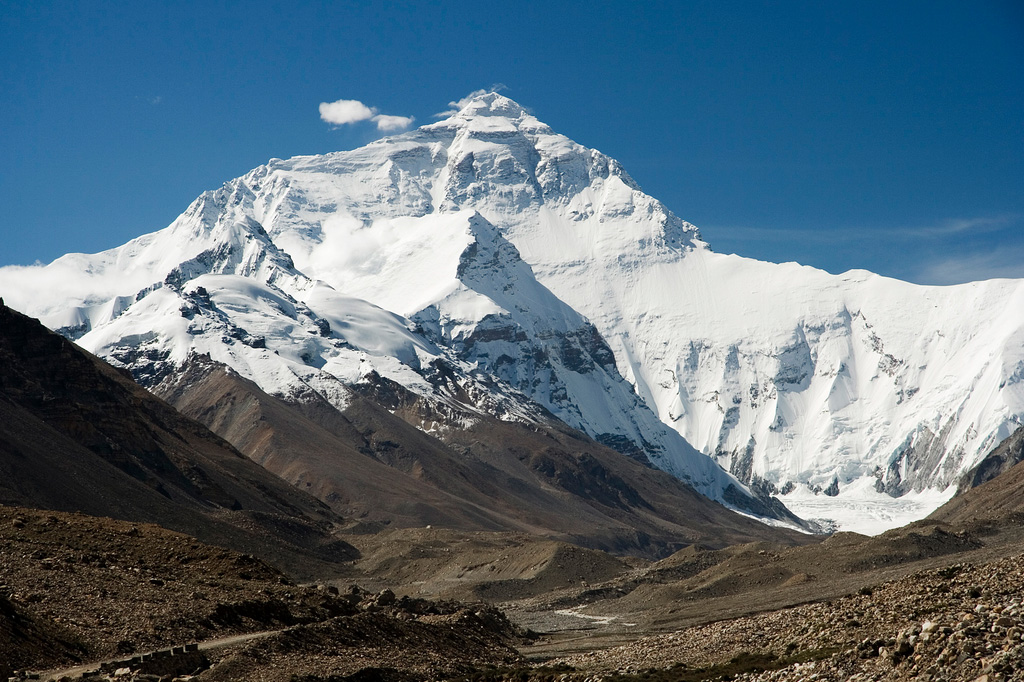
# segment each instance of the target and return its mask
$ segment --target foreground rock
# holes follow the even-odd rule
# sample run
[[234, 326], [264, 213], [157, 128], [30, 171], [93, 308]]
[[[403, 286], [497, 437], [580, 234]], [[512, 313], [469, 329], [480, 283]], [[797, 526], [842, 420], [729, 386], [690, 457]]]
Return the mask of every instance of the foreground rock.
[[394, 669], [406, 679], [425, 679], [457, 673], [485, 665], [514, 664], [520, 660], [514, 646], [520, 635], [502, 613], [488, 606], [397, 597], [388, 589], [370, 593], [353, 586], [342, 590], [332, 585], [296, 585], [285, 574], [251, 556], [206, 545], [190, 537], [152, 526], [72, 514], [0, 506], [0, 676], [26, 670], [55, 670], [54, 677], [129, 679], [189, 674], [204, 679], [320, 679], [355, 674], [366, 668]]
[[365, 613], [292, 629], [258, 641], [225, 656], [208, 671], [197, 677], [202, 680], [264, 680], [295, 679], [305, 682], [324, 680], [433, 680], [472, 674], [480, 668], [521, 665], [523, 661], [512, 645], [519, 638], [513, 625], [496, 609], [478, 606], [470, 608], [454, 603], [437, 603], [399, 599], [392, 607], [379, 612]]

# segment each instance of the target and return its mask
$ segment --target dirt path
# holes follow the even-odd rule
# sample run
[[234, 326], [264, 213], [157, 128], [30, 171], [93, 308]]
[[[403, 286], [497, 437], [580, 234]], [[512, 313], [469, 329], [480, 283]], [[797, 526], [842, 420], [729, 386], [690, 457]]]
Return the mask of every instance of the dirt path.
[[[226, 647], [266, 637], [286, 631], [291, 628], [283, 628], [229, 636], [206, 640], [198, 643], [198, 651], [204, 651]], [[119, 657], [59, 670], [54, 670], [38, 673], [39, 680], [58, 680], [64, 677], [75, 678], [80, 677], [85, 674], [99, 669], [101, 665], [125, 661], [126, 657]], [[167, 650], [184, 645], [179, 644], [152, 651], [133, 654], [133, 656], [141, 656]]]

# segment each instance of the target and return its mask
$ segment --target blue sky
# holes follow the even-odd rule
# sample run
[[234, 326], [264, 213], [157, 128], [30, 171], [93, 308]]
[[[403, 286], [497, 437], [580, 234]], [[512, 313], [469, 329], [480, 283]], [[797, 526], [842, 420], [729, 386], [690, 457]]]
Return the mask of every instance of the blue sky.
[[319, 118], [319, 103], [354, 98], [384, 114], [414, 117], [418, 125], [473, 90], [496, 84], [559, 132], [619, 159], [644, 189], [700, 228], [713, 249], [774, 261], [793, 260], [837, 272], [857, 267], [928, 284], [1024, 274], [1024, 5], [1019, 0], [962, 2], [436, 2], [349, 3], [343, 2], [58, 2], [0, 0], [0, 237], [0, 264], [46, 262], [68, 251], [98, 252], [169, 224], [195, 196], [270, 159], [357, 147], [381, 135], [371, 120], [334, 128]]

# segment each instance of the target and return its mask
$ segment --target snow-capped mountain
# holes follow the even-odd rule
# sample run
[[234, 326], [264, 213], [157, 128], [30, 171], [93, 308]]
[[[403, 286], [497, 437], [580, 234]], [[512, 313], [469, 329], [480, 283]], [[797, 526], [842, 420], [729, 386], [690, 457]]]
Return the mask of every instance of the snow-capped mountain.
[[[777, 491], [791, 508], [842, 520], [843, 505], [875, 501], [883, 517], [871, 529], [922, 516], [948, 497], [957, 478], [1014, 429], [1024, 414], [1024, 282], [1000, 280], [949, 287], [921, 287], [858, 271], [837, 276], [793, 264], [771, 264], [712, 252], [694, 228], [642, 191], [616, 161], [557, 134], [513, 101], [493, 93], [475, 97], [445, 120], [347, 152], [272, 161], [196, 200], [170, 227], [99, 255], [68, 255], [45, 267], [0, 269], [0, 292], [13, 304], [153, 385], [195, 353], [206, 353], [275, 394], [296, 399], [313, 390], [342, 407], [349, 387], [375, 372], [440, 403], [459, 399], [430, 378], [439, 361], [452, 369], [475, 408], [529, 421], [541, 406], [575, 428], [683, 478], [714, 499], [736, 502], [737, 479], [758, 489]], [[452, 424], [421, 424], [439, 432]]]

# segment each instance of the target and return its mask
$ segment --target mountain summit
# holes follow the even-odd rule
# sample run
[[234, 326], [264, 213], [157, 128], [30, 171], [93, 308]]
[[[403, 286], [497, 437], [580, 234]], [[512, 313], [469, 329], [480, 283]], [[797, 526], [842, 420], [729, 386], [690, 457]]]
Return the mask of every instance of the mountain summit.
[[[355, 387], [386, 379], [434, 406], [414, 424], [442, 440], [475, 412], [526, 423], [552, 415], [604, 444], [677, 476], [712, 498], [762, 516], [785, 515], [748, 496], [747, 490], [780, 494], [789, 507], [857, 529], [876, 530], [927, 514], [951, 493], [954, 482], [1019, 425], [1024, 409], [1024, 282], [1001, 280], [946, 287], [923, 287], [856, 271], [837, 276], [794, 264], [772, 264], [712, 252], [693, 227], [644, 192], [615, 160], [556, 133], [511, 99], [492, 92], [469, 99], [447, 119], [349, 151], [272, 161], [198, 198], [171, 226], [98, 255], [67, 255], [44, 267], [0, 269], [0, 287], [8, 301], [132, 373], [149, 388], [173, 379], [191, 356], [206, 355], [276, 396], [299, 402], [313, 395], [343, 410]], [[843, 511], [860, 508], [856, 521]]]

